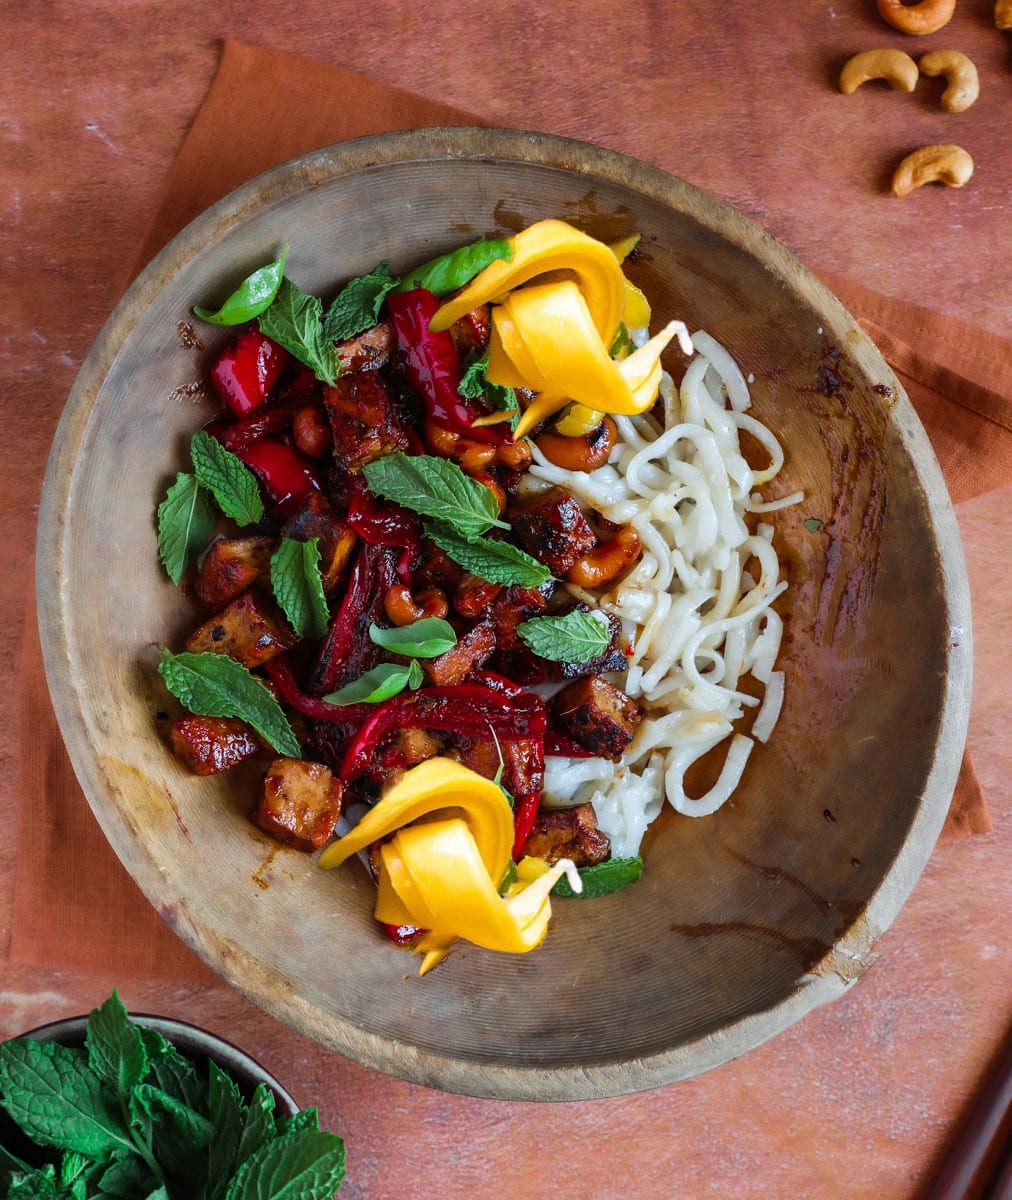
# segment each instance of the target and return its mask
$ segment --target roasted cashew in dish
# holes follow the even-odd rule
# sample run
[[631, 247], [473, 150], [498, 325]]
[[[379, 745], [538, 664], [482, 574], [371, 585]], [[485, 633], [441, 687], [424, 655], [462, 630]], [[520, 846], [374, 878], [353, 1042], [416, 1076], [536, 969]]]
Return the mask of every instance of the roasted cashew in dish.
[[975, 65], [967, 56], [956, 50], [936, 50], [923, 55], [918, 62], [920, 73], [930, 77], [945, 75], [947, 86], [941, 97], [941, 106], [949, 112], [960, 112], [972, 105], [979, 95], [979, 80]]
[[893, 89], [909, 93], [914, 91], [919, 75], [917, 65], [911, 57], [901, 50], [888, 48], [864, 51], [851, 57], [841, 71], [839, 86], [842, 92], [850, 94], [868, 80], [877, 79], [887, 79]]
[[1000, 30], [1012, 30], [1012, 0], [996, 0], [994, 8], [994, 22], [996, 27]]
[[611, 540], [596, 546], [576, 562], [565, 575], [568, 581], [584, 588], [600, 587], [616, 578], [631, 565], [639, 553], [641, 542], [640, 536], [633, 526], [623, 526]]
[[445, 618], [450, 608], [442, 590], [434, 587], [425, 589], [414, 596], [405, 584], [394, 584], [384, 596], [384, 610], [387, 616], [394, 625], [400, 627], [410, 625], [421, 619], [434, 617]]
[[926, 183], [940, 182], [952, 187], [962, 187], [972, 176], [974, 167], [973, 160], [967, 151], [956, 145], [937, 144], [923, 147], [906, 156], [898, 166], [893, 176], [892, 191], [897, 196], [904, 196]]
[[902, 32], [912, 35], [922, 35], [934, 33], [946, 25], [952, 17], [955, 9], [956, 0], [922, 0], [917, 4], [908, 6], [903, 4], [901, 0], [876, 0], [879, 13], [886, 22]]

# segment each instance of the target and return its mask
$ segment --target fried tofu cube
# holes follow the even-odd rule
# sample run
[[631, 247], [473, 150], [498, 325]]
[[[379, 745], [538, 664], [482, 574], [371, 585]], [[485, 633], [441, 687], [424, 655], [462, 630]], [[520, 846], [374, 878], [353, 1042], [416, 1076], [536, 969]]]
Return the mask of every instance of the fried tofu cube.
[[188, 714], [174, 721], [171, 730], [173, 747], [177, 755], [186, 762], [197, 775], [206, 776], [223, 772], [260, 752], [261, 745], [254, 731], [243, 721], [235, 718], [213, 717]]
[[641, 714], [635, 702], [620, 689], [600, 676], [592, 676], [575, 681], [564, 688], [552, 699], [550, 706], [556, 727], [596, 755], [614, 760], [618, 760], [630, 742], [641, 719]]
[[351, 373], [379, 369], [387, 363], [394, 345], [394, 337], [391, 325], [387, 322], [381, 322], [349, 339], [336, 344], [342, 372]]
[[301, 541], [307, 541], [313, 538], [318, 539], [320, 561], [319, 565], [324, 592], [330, 596], [345, 583], [350, 567], [352, 556], [358, 540], [356, 533], [339, 519], [324, 496], [318, 492], [311, 492], [303, 506], [283, 527], [281, 535]]
[[593, 806], [588, 802], [572, 808], [561, 810], [547, 810], [543, 808], [538, 812], [532, 831], [524, 847], [524, 853], [553, 864], [562, 858], [570, 858], [577, 867], [593, 866], [608, 859], [611, 851], [609, 838], [598, 829]]
[[298, 638], [280, 615], [275, 615], [265, 602], [253, 590], [248, 590], [235, 599], [221, 611], [194, 631], [186, 641], [186, 650], [197, 653], [208, 651], [229, 655], [247, 667], [254, 668], [296, 645]]
[[511, 525], [514, 533], [524, 549], [552, 571], [555, 576], [561, 577], [584, 555], [596, 545], [598, 540], [575, 497], [559, 488], [552, 488], [526, 505], [512, 517]]
[[279, 758], [272, 763], [265, 776], [263, 797], [253, 814], [253, 822], [266, 832], [295, 848], [308, 852], [321, 848], [333, 837], [342, 806], [343, 786], [330, 769], [321, 763], [291, 758]]
[[215, 611], [223, 608], [260, 578], [268, 573], [270, 561], [277, 542], [267, 535], [232, 538], [221, 538], [214, 542], [205, 556], [195, 581], [194, 590], [202, 602]]
[[471, 672], [484, 666], [495, 650], [495, 634], [493, 625], [489, 622], [480, 622], [459, 638], [455, 646], [438, 657], [423, 663], [423, 668], [434, 686], [441, 687], [454, 686], [463, 682]]
[[359, 471], [366, 464], [386, 455], [406, 451], [409, 446], [408, 433], [395, 412], [391, 397], [384, 380], [374, 371], [363, 371], [339, 375], [337, 383], [324, 389], [323, 398], [334, 436], [334, 457], [337, 464], [349, 471]]

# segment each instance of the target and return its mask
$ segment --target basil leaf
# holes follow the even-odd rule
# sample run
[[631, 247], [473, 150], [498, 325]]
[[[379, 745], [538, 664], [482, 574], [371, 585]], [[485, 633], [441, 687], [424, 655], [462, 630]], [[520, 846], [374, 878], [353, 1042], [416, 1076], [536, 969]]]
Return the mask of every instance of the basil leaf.
[[443, 521], [431, 521], [424, 524], [424, 534], [459, 565], [486, 581], [530, 588], [539, 586], [553, 577], [550, 569], [518, 547], [508, 542], [484, 539], [480, 540], [463, 537]]
[[458, 641], [453, 627], [446, 621], [438, 618], [423, 618], [405, 627], [381, 628], [372, 623], [369, 630], [370, 639], [376, 644], [398, 655], [416, 658], [434, 658], [453, 648]]
[[270, 561], [270, 575], [273, 592], [299, 638], [320, 638], [326, 633], [330, 616], [319, 569], [320, 555], [317, 537], [302, 541], [285, 537]]
[[573, 891], [566, 877], [562, 876], [553, 887], [552, 893], [564, 897], [592, 899], [618, 891], [638, 881], [643, 872], [643, 861], [641, 857], [617, 858], [580, 870], [579, 874], [583, 885], [583, 891], [579, 893]]
[[408, 675], [407, 686], [412, 690], [416, 690], [422, 686], [425, 677], [422, 669], [419, 663], [416, 659], [412, 659], [408, 665]]
[[108, 1161], [123, 1149], [134, 1151], [134, 1145], [123, 1123], [112, 1095], [88, 1065], [86, 1052], [51, 1043], [39, 1043], [21, 1037], [0, 1045], [0, 1091], [6, 1111], [28, 1136], [38, 1144], [72, 1150], [99, 1161]]
[[89, 1014], [85, 1040], [90, 1068], [119, 1095], [124, 1095], [144, 1078], [149, 1068], [148, 1056], [138, 1026], [130, 1021], [115, 989], [109, 999]]
[[284, 279], [272, 304], [259, 316], [259, 328], [264, 334], [280, 344], [301, 362], [310, 367], [319, 379], [328, 384], [333, 385], [340, 370], [340, 361], [336, 347], [324, 330], [322, 320], [323, 305], [320, 299], [302, 291], [288, 279]]
[[323, 318], [323, 328], [326, 335], [336, 341], [348, 339], [376, 324], [385, 297], [399, 282], [391, 276], [388, 268], [389, 260], [384, 260], [371, 272], [350, 281], [337, 295]]
[[193, 474], [179, 473], [157, 510], [158, 544], [160, 560], [173, 583], [178, 585], [193, 558], [206, 546], [213, 532], [214, 515], [209, 496]]
[[279, 259], [257, 270], [247, 277], [237, 290], [233, 292], [218, 310], [214, 311], [198, 307], [193, 308], [194, 314], [203, 321], [224, 326], [238, 325], [254, 319], [267, 309], [275, 299], [283, 277], [284, 266], [291, 246], [286, 245]]
[[493, 410], [510, 414], [509, 421], [511, 430], [515, 430], [521, 414], [515, 389], [495, 383], [487, 379], [488, 355], [487, 351], [470, 361], [465, 370], [458, 391], [464, 398], [480, 400]]
[[448, 523], [466, 537], [479, 536], [493, 526], [505, 529], [510, 527], [498, 518], [499, 510], [496, 498], [492, 490], [467, 476], [454, 462], [434, 456], [394, 454], [382, 457], [366, 464], [361, 470], [371, 491], [423, 515], [437, 518]]
[[292, 1129], [259, 1148], [239, 1169], [226, 1194], [226, 1200], [331, 1200], [345, 1175], [345, 1153], [343, 1141], [338, 1135], [310, 1129]]
[[603, 614], [576, 609], [561, 616], [534, 617], [516, 626], [516, 631], [527, 647], [537, 656], [553, 661], [582, 663], [601, 656], [607, 648], [611, 637], [610, 627]]
[[513, 255], [513, 245], [509, 239], [485, 238], [433, 259], [417, 268], [404, 277], [396, 290], [401, 291], [423, 288], [440, 297], [461, 288], [492, 263], [499, 260], [510, 261]]
[[242, 526], [257, 523], [263, 515], [264, 509], [256, 476], [245, 463], [205, 431], [201, 430], [194, 434], [191, 443], [191, 456], [197, 481], [211, 492], [222, 512]]
[[[365, 673], [336, 691], [323, 697], [326, 702], [341, 706], [359, 703], [378, 703], [397, 695], [407, 687], [410, 681], [410, 666], [403, 664], [383, 663]], [[417, 662], [412, 662], [411, 666], [416, 667], [420, 673]]]
[[163, 658], [157, 669], [170, 692], [190, 711], [198, 715], [232, 717], [244, 720], [280, 754], [296, 758], [301, 758], [300, 746], [280, 705], [268, 688], [244, 666], [228, 656], [208, 651], [199, 653], [185, 652], [175, 655], [163, 650]]

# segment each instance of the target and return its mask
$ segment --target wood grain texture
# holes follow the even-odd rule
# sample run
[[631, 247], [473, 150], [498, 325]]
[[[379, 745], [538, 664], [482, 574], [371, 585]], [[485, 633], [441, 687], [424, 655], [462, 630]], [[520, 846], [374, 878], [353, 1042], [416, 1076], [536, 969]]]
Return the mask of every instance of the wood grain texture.
[[[13, 691], [42, 466], [60, 409], [83, 356], [117, 297], [172, 160], [215, 71], [221, 37], [235, 36], [342, 65], [485, 114], [490, 120], [587, 138], [673, 170], [751, 214], [813, 266], [839, 270], [870, 286], [1007, 335], [1012, 324], [1007, 295], [1009, 38], [993, 31], [990, 3], [962, 1], [951, 26], [924, 45], [955, 44], [981, 69], [982, 99], [959, 117], [936, 109], [938, 81], [922, 81], [914, 98], [868, 89], [846, 98], [833, 90], [845, 57], [867, 45], [911, 45], [879, 23], [870, 0], [730, 10], [698, 0], [670, 4], [490, 6], [469, 0], [374, 7], [364, 22], [350, 3], [280, 2], [259, 15], [240, 3], [6, 4], [0, 60], [0, 215], [4, 248], [0, 276], [9, 305], [0, 352], [4, 381], [0, 524], [6, 563], [1, 579], [0, 688]], [[940, 850], [879, 949], [879, 961], [857, 989], [771, 1043], [705, 1077], [641, 1096], [550, 1108], [455, 1098], [385, 1078], [318, 1049], [217, 984], [183, 986], [4, 965], [0, 971], [0, 1036], [93, 1005], [118, 984], [134, 1006], [198, 1019], [230, 1036], [278, 1071], [303, 1103], [321, 1102], [324, 1121], [349, 1139], [348, 1197], [474, 1196], [508, 1185], [518, 1196], [735, 1196], [917, 1197], [998, 1045], [1010, 1015], [1007, 733], [1006, 659], [1012, 618], [999, 588], [1012, 546], [1012, 488], [960, 505], [959, 516], [974, 594], [978, 668], [969, 741], [995, 817], [995, 833]], [[885, 195], [891, 167], [901, 153], [942, 133], [974, 152], [978, 174], [961, 192], [926, 189], [902, 203]], [[13, 708], [0, 707], [0, 812], [8, 828], [14, 811]], [[13, 839], [0, 842], [0, 949], [6, 942], [14, 876]], [[578, 1172], [567, 1148], [583, 1139]]]

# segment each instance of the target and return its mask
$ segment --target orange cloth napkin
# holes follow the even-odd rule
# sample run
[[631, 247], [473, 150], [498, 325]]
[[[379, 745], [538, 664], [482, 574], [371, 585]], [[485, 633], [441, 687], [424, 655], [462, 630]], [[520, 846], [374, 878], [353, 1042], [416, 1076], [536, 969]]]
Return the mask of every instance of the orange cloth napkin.
[[[158, 917], [112, 853], [76, 783], [53, 716], [42, 670], [33, 606], [24, 643], [19, 714], [21, 764], [18, 863], [10, 956], [17, 963], [204, 982], [214, 977]], [[171, 172], [163, 200], [136, 261], [135, 272], [185, 224], [230, 190], [274, 165], [302, 153], [360, 135], [429, 126], [488, 124], [473, 115], [333, 67], [228, 41], [217, 76]], [[1012, 356], [1003, 340], [917, 307], [892, 300], [834, 276], [824, 275], [827, 284], [863, 322], [903, 381], [931, 434], [955, 501], [1012, 481]], [[943, 837], [950, 839], [988, 830], [991, 823], [973, 767], [965, 758]]]

